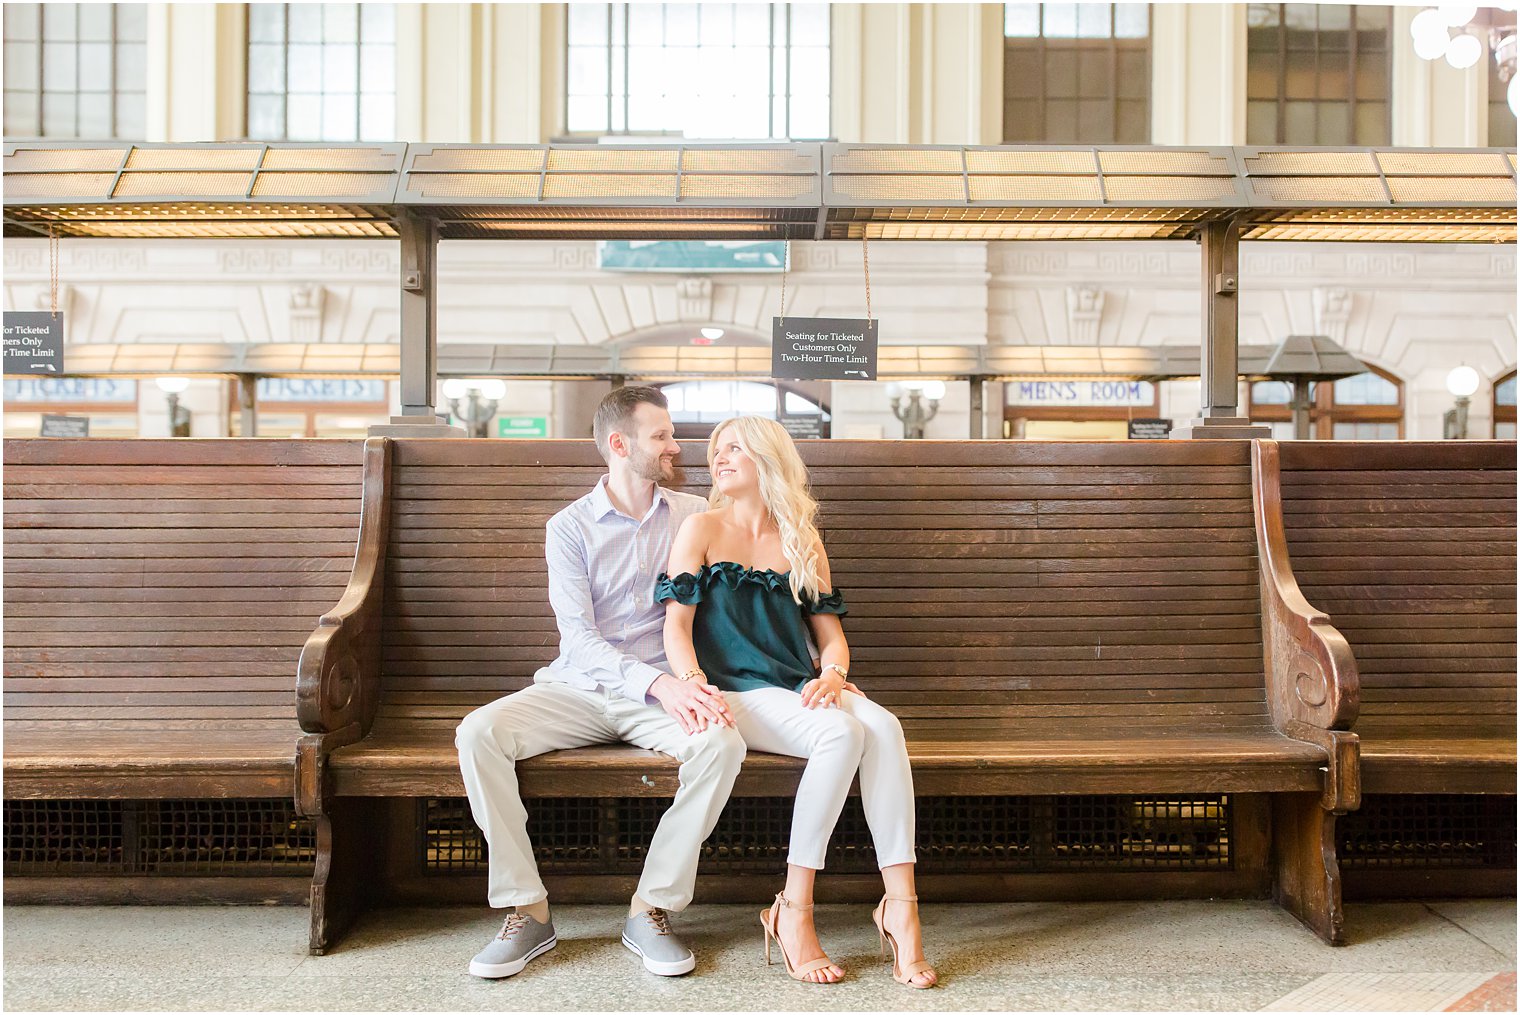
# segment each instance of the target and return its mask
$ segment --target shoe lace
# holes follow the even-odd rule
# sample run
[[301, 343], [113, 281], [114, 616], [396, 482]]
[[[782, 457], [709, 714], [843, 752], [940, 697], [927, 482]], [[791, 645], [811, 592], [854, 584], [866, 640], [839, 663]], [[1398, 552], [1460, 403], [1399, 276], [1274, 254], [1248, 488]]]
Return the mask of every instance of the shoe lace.
[[528, 917], [526, 915], [514, 912], [506, 917], [501, 930], [497, 936], [501, 940], [509, 940], [526, 925]]
[[668, 914], [662, 909], [655, 908], [646, 911], [646, 917], [657, 933], [662, 936], [667, 935], [671, 933]]

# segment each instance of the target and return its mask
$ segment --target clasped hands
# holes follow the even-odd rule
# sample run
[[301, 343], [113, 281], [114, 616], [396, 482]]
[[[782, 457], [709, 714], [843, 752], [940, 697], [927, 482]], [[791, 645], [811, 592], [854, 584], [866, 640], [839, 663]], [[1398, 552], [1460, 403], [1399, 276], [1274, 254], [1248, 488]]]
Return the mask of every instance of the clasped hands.
[[[649, 686], [649, 694], [658, 700], [663, 710], [679, 723], [684, 732], [690, 735], [705, 731], [710, 725], [722, 725], [733, 729], [736, 724], [721, 690], [707, 682], [703, 677], [681, 680], [669, 674], [662, 674]], [[824, 674], [808, 682], [799, 693], [803, 707], [813, 709], [820, 707], [839, 707], [840, 696], [846, 691], [866, 696], [858, 687], [833, 670], [825, 670]]]
[[681, 680], [667, 673], [659, 676], [649, 687], [649, 694], [656, 698], [665, 712], [679, 723], [684, 732], [690, 735], [705, 731], [709, 725], [721, 725], [733, 728], [736, 724], [720, 689], [710, 684], [703, 678]]

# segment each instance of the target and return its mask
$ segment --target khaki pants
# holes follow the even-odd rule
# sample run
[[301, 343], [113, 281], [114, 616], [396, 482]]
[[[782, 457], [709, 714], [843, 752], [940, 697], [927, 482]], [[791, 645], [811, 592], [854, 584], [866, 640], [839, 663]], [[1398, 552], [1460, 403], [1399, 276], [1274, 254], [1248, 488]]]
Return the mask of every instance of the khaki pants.
[[472, 711], [458, 726], [456, 737], [464, 783], [475, 821], [484, 833], [489, 846], [489, 904], [494, 908], [532, 904], [547, 898], [526, 831], [527, 816], [521, 798], [514, 763], [549, 751], [622, 741], [672, 756], [680, 762], [678, 793], [660, 821], [648, 851], [637, 894], [645, 903], [678, 913], [692, 901], [700, 848], [723, 809], [745, 756], [745, 744], [736, 730], [715, 726], [689, 736], [664, 710], [598, 691], [588, 691], [554, 683], [541, 682]]

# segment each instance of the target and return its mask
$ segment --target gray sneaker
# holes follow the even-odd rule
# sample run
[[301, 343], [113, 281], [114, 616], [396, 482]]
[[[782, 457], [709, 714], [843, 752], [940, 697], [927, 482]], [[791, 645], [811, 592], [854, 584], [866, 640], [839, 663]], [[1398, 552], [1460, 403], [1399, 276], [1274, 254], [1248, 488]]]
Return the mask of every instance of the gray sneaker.
[[507, 916], [500, 931], [490, 943], [471, 960], [468, 973], [481, 978], [506, 978], [521, 972], [528, 962], [555, 947], [557, 939], [552, 922], [542, 924], [525, 914], [514, 912]]
[[644, 967], [652, 973], [664, 976], [675, 976], [690, 972], [695, 966], [695, 956], [670, 929], [669, 916], [664, 910], [656, 908], [626, 919], [621, 941], [630, 950], [641, 957]]

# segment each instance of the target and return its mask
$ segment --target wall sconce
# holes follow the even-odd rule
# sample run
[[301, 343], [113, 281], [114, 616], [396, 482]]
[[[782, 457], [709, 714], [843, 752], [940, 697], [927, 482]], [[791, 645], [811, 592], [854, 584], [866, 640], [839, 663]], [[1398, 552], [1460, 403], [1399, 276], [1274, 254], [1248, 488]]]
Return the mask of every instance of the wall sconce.
[[444, 382], [442, 388], [444, 396], [449, 401], [452, 414], [468, 427], [470, 437], [483, 438], [488, 436], [487, 429], [489, 422], [497, 414], [499, 401], [505, 396], [506, 386], [503, 381], [492, 379], [464, 379], [452, 378]]
[[182, 377], [162, 377], [156, 379], [156, 385], [166, 395], [170, 434], [171, 438], [189, 437], [191, 432], [191, 412], [179, 404], [179, 396], [189, 388], [190, 379]]
[[[900, 384], [896, 383], [889, 384], [887, 390], [894, 416], [904, 424], [904, 439], [923, 439], [925, 434], [925, 425], [937, 415], [938, 406], [947, 389], [943, 381], [911, 381]], [[905, 393], [908, 399], [907, 405], [902, 407], [902, 399]], [[926, 409], [922, 403], [923, 398], [929, 401]]]
[[1463, 365], [1452, 370], [1449, 374], [1446, 382], [1448, 390], [1456, 399], [1455, 408], [1446, 411], [1443, 417], [1443, 439], [1466, 439], [1468, 435], [1468, 413], [1470, 405], [1470, 397], [1477, 391], [1481, 381], [1479, 374], [1473, 368]]

